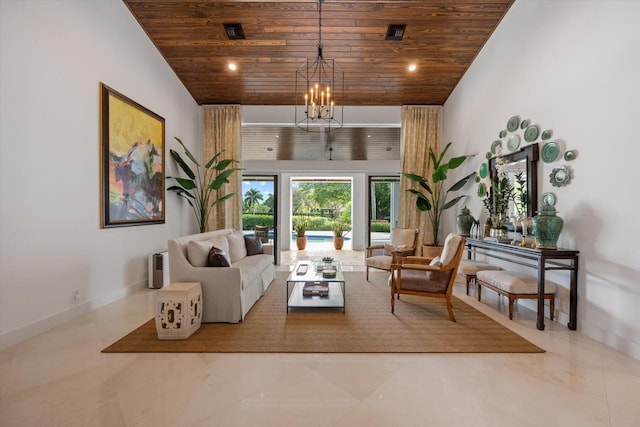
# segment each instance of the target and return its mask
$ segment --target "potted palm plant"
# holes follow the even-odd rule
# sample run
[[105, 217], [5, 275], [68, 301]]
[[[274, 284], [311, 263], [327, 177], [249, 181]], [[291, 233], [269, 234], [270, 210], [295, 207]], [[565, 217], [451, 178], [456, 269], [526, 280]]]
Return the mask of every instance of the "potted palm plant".
[[297, 216], [299, 217], [294, 218], [293, 223], [293, 227], [296, 234], [296, 243], [298, 250], [304, 250], [306, 247], [307, 239], [305, 234], [309, 226], [309, 220], [306, 218]]
[[438, 157], [430, 147], [429, 150], [427, 170], [433, 170], [431, 177], [425, 177], [415, 174], [402, 172], [402, 175], [412, 181], [418, 183], [422, 190], [412, 189], [406, 190], [416, 196], [416, 206], [421, 211], [427, 212], [427, 216], [432, 230], [432, 239], [429, 245], [436, 246], [439, 244], [439, 235], [441, 218], [443, 211], [452, 207], [466, 196], [462, 195], [447, 201], [449, 194], [462, 189], [475, 174], [475, 171], [465, 176], [446, 189], [443, 188], [449, 170], [455, 169], [462, 165], [466, 159], [472, 157], [471, 155], [465, 155], [452, 158], [444, 162], [445, 155], [452, 144], [450, 141]]
[[174, 137], [183, 148], [186, 157], [191, 163], [191, 167], [176, 150], [170, 149], [170, 154], [180, 170], [186, 177], [177, 176], [173, 177], [169, 176], [166, 178], [175, 180], [176, 185], [171, 186], [166, 190], [175, 192], [179, 196], [187, 200], [192, 209], [201, 233], [206, 231], [207, 221], [213, 207], [233, 197], [236, 193], [229, 193], [216, 199], [215, 194], [224, 184], [229, 183], [229, 177], [241, 168], [232, 167], [237, 161], [233, 159], [220, 159], [223, 152], [218, 152], [207, 162], [202, 170], [200, 164], [179, 138]]
[[333, 240], [334, 248], [337, 250], [341, 250], [344, 244], [344, 237], [347, 232], [350, 231], [350, 227], [346, 222], [342, 221], [334, 221], [332, 224], [332, 230], [334, 234]]

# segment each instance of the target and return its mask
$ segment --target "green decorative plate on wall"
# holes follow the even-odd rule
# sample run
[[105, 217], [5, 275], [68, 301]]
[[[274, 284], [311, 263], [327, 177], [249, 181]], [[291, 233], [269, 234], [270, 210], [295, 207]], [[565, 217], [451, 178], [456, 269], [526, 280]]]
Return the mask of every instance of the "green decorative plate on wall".
[[481, 178], [486, 178], [488, 175], [488, 167], [487, 163], [482, 163], [479, 170], [479, 174]]
[[550, 139], [553, 133], [554, 132], [550, 129], [543, 131], [541, 137], [543, 140], [547, 140]]
[[485, 183], [479, 183], [478, 186], [477, 195], [480, 197], [484, 197], [486, 193], [486, 187]]
[[550, 183], [555, 187], [559, 187], [569, 185], [571, 177], [569, 170], [565, 166], [561, 166], [553, 169], [550, 175]]
[[530, 122], [529, 119], [526, 119], [522, 121], [520, 125], [520, 128], [524, 130], [525, 129], [528, 127]]
[[491, 148], [491, 153], [494, 155], [498, 155], [501, 153], [502, 149], [502, 141], [500, 140], [496, 140], [492, 143]]
[[560, 154], [560, 148], [559, 144], [555, 141], [547, 141], [543, 146], [540, 155], [544, 163], [549, 163], [553, 162], [557, 160]]
[[513, 116], [508, 120], [507, 125], [507, 129], [509, 132], [513, 132], [517, 130], [520, 123], [520, 118], [517, 116]]
[[508, 139], [507, 143], [507, 147], [510, 151], [514, 151], [519, 147], [520, 143], [520, 136], [517, 134], [512, 134]]
[[499, 134], [500, 139], [501, 138], [503, 138], [507, 135], [507, 131], [505, 130], [501, 130]]
[[533, 125], [528, 127], [527, 127], [524, 133], [524, 138], [526, 142], [532, 142], [536, 140], [537, 138], [539, 133], [539, 129], [537, 125]]
[[567, 150], [564, 155], [564, 159], [567, 161], [571, 161], [575, 159], [576, 155], [575, 151], [571, 150]]

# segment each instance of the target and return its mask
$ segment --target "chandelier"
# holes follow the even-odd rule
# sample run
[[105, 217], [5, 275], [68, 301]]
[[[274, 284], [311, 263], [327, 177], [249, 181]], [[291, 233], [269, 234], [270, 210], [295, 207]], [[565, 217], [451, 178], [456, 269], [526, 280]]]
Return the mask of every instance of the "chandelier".
[[322, 4], [325, 0], [318, 0], [318, 10], [319, 14], [317, 56], [313, 59], [308, 58], [296, 71], [295, 116], [296, 126], [308, 132], [329, 132], [334, 129], [341, 128], [343, 124], [343, 106], [335, 104], [339, 102], [344, 103], [344, 73], [333, 59], [327, 59], [323, 58], [322, 33]]

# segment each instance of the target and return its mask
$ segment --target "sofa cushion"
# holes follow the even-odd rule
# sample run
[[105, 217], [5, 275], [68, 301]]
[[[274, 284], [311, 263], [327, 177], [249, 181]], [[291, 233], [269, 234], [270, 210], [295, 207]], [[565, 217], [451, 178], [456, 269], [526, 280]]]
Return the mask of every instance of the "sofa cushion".
[[462, 240], [461, 236], [454, 233], [450, 233], [446, 238], [442, 252], [440, 256], [442, 265], [447, 265], [451, 263], [454, 259]]
[[247, 256], [253, 256], [259, 254], [263, 254], [264, 252], [260, 238], [252, 238], [244, 235]]
[[229, 245], [227, 239], [224, 235], [220, 235], [218, 236], [214, 236], [207, 240], [211, 242], [212, 242], [214, 246], [221, 250], [221, 251], [226, 253], [228, 257], [229, 251]]
[[208, 267], [230, 267], [231, 263], [228, 256], [225, 252], [214, 246], [213, 246], [210, 251], [208, 255]]
[[247, 256], [247, 252], [245, 244], [244, 233], [240, 230], [226, 236], [229, 245], [229, 249], [228, 253], [230, 257], [232, 264], [246, 257]]
[[402, 246], [413, 247], [415, 239], [415, 229], [410, 229], [394, 228], [391, 233], [391, 244], [395, 246]]
[[433, 258], [429, 264], [431, 266], [435, 266], [440, 267], [442, 266], [442, 262], [439, 256], [437, 256]]
[[[530, 275], [526, 273], [515, 271], [482, 270], [477, 273], [477, 279], [504, 291], [514, 294], [534, 294], [538, 292], [538, 280], [537, 276]], [[545, 293], [555, 293], [557, 286], [555, 282], [549, 280], [545, 280]]]
[[211, 249], [214, 245], [212, 241], [206, 240], [200, 241], [192, 241], [188, 242], [187, 247], [187, 257], [189, 262], [195, 267], [204, 267], [208, 266], [208, 256]]
[[256, 280], [261, 273], [270, 265], [273, 263], [273, 256], [262, 254], [249, 257], [245, 257], [237, 262], [235, 262], [233, 266], [240, 269], [242, 281], [242, 289], [244, 289]]

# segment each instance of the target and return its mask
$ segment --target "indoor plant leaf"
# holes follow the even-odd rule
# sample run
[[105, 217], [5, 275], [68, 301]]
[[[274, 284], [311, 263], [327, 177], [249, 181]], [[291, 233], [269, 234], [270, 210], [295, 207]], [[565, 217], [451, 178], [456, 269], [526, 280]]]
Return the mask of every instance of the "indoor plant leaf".
[[173, 159], [178, 165], [183, 172], [191, 179], [195, 179], [195, 175], [191, 168], [186, 164], [179, 154], [172, 149], [170, 149], [170, 154]]
[[198, 162], [195, 158], [183, 143], [180, 138], [176, 137], [174, 137], [181, 145], [182, 146], [186, 156], [198, 167], [200, 166]]

